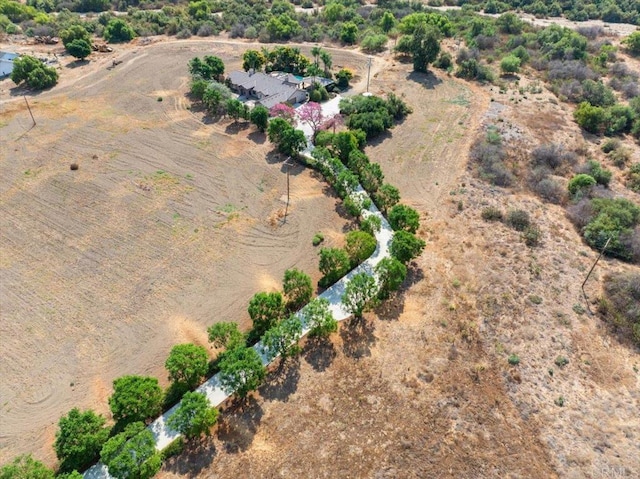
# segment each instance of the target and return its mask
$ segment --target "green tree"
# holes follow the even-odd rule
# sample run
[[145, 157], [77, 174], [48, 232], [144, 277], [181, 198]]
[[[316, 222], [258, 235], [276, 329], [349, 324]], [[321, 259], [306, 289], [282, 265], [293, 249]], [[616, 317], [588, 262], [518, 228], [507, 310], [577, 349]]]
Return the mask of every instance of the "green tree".
[[574, 112], [574, 118], [579, 125], [581, 127], [587, 131], [596, 134], [603, 130], [606, 119], [606, 112], [604, 108], [596, 106], [592, 106], [589, 102], [582, 102]]
[[332, 57], [330, 53], [328, 51], [321, 49], [320, 53], [319, 54], [320, 58], [323, 63], [323, 67], [325, 76], [329, 77], [330, 75], [330, 70], [332, 66]]
[[254, 295], [249, 304], [248, 311], [253, 323], [253, 332], [256, 337], [261, 337], [265, 332], [276, 324], [279, 319], [283, 316], [285, 306], [282, 294], [278, 292], [273, 292], [269, 293], [263, 292], [259, 292]]
[[346, 168], [343, 168], [338, 174], [335, 181], [334, 186], [336, 192], [341, 198], [345, 198], [356, 190], [358, 186], [358, 178], [353, 172]]
[[192, 389], [199, 385], [202, 379], [206, 374], [208, 370], [209, 357], [204, 347], [191, 344], [181, 344], [173, 347], [165, 363], [165, 367], [169, 373], [169, 378], [172, 382], [182, 384], [189, 389]]
[[269, 121], [269, 112], [267, 108], [261, 105], [256, 105], [251, 111], [250, 116], [250, 120], [257, 128], [260, 132], [264, 133], [267, 129]]
[[219, 364], [220, 370], [220, 381], [223, 388], [228, 394], [236, 393], [243, 399], [249, 392], [256, 389], [265, 377], [266, 371], [259, 355], [254, 349], [242, 346], [238, 346], [222, 354]]
[[378, 289], [375, 278], [363, 272], [354, 275], [348, 282], [341, 300], [347, 312], [351, 313], [358, 318], [361, 318], [363, 313], [369, 309], [375, 306]]
[[285, 270], [283, 285], [283, 290], [287, 300], [287, 306], [290, 310], [295, 311], [310, 301], [313, 291], [311, 278], [303, 272], [295, 268]]
[[373, 236], [380, 231], [381, 227], [381, 220], [379, 216], [374, 215], [370, 215], [360, 221], [360, 229], [368, 233]]
[[499, 29], [502, 33], [516, 35], [522, 32], [524, 24], [516, 14], [512, 12], [507, 12], [499, 17], [496, 22]]
[[226, 101], [226, 109], [227, 115], [233, 119], [235, 124], [239, 119], [243, 114], [243, 104], [238, 100], [234, 98], [231, 98]]
[[420, 254], [426, 245], [424, 241], [418, 238], [414, 235], [406, 231], [396, 231], [391, 242], [390, 249], [391, 256], [406, 264]]
[[187, 392], [183, 397], [178, 407], [168, 420], [167, 423], [170, 428], [179, 432], [189, 439], [201, 437], [203, 434], [209, 436], [211, 427], [216, 423], [219, 415], [218, 410], [210, 405], [209, 401], [204, 394], [197, 392]]
[[353, 77], [353, 74], [351, 70], [345, 68], [341, 68], [336, 74], [337, 83], [338, 87], [344, 89], [349, 87], [350, 82]]
[[103, 445], [109, 437], [109, 430], [105, 425], [106, 419], [90, 410], [82, 412], [75, 407], [65, 416], [60, 418], [54, 446], [56, 455], [60, 462], [60, 471], [65, 472], [86, 469], [98, 456]]
[[41, 61], [28, 55], [24, 55], [14, 60], [12, 72], [10, 76], [11, 80], [18, 85], [24, 81], [30, 88], [38, 90], [47, 88], [56, 84], [58, 79], [58, 73], [55, 68], [45, 66]]
[[237, 346], [242, 344], [244, 341], [244, 335], [239, 331], [237, 323], [231, 322], [219, 322], [208, 328], [208, 338], [210, 342], [214, 344], [215, 347], [220, 348], [232, 349]]
[[501, 61], [500, 66], [503, 73], [508, 74], [513, 74], [518, 72], [520, 68], [521, 62], [520, 58], [512, 54], [503, 57]]
[[393, 14], [389, 11], [385, 11], [379, 22], [380, 27], [383, 32], [387, 33], [392, 30], [395, 26], [397, 22]]
[[272, 16], [264, 27], [269, 34], [272, 40], [287, 40], [294, 36], [298, 35], [302, 30], [298, 22], [287, 14], [282, 14], [284, 15]]
[[127, 424], [138, 421], [143, 422], [150, 418], [157, 416], [161, 411], [163, 397], [163, 393], [156, 378], [131, 375], [116, 378], [113, 383], [114, 392], [109, 399], [109, 404], [114, 420], [123, 424]]
[[65, 47], [66, 47], [70, 44], [75, 40], [83, 40], [91, 46], [91, 35], [83, 26], [79, 25], [71, 25], [70, 27], [60, 32], [60, 37]]
[[266, 332], [262, 340], [262, 351], [270, 362], [278, 355], [284, 360], [288, 357], [298, 354], [300, 350], [298, 343], [302, 334], [302, 325], [300, 320], [296, 315], [291, 315], [275, 325]]
[[340, 39], [345, 43], [350, 45], [355, 43], [357, 39], [358, 31], [358, 27], [355, 23], [351, 22], [344, 22], [342, 26], [340, 33]]
[[419, 215], [416, 210], [406, 205], [396, 204], [391, 209], [389, 213], [389, 222], [394, 230], [403, 230], [411, 233], [415, 233], [419, 227]]
[[107, 41], [112, 43], [127, 42], [131, 40], [135, 37], [135, 32], [131, 26], [130, 26], [123, 20], [117, 18], [110, 21], [104, 29], [103, 36]]
[[402, 284], [406, 278], [407, 274], [407, 269], [405, 265], [394, 257], [388, 257], [383, 259], [375, 266], [375, 271], [377, 275], [380, 289], [378, 296], [381, 299], [386, 299], [392, 291], [397, 290]]
[[361, 184], [365, 190], [372, 193], [376, 192], [382, 184], [384, 179], [384, 175], [381, 168], [379, 164], [375, 163], [367, 163], [361, 170], [359, 176]]
[[386, 214], [387, 210], [396, 204], [400, 201], [400, 195], [399, 190], [395, 187], [385, 182], [378, 190], [374, 196], [377, 206]]
[[54, 472], [48, 468], [42, 463], [36, 460], [29, 454], [16, 457], [12, 462], [5, 465], [0, 468], [0, 479], [54, 479]]
[[125, 430], [109, 439], [103, 446], [100, 454], [101, 460], [107, 467], [110, 475], [117, 479], [149, 479], [158, 472], [161, 466], [161, 455], [156, 451], [154, 435], [142, 422], [135, 422], [128, 425]]
[[635, 31], [625, 38], [622, 42], [624, 44], [631, 54], [636, 55], [640, 55], [640, 31]]
[[319, 253], [320, 257], [319, 266], [319, 270], [324, 276], [320, 281], [320, 286], [328, 286], [334, 283], [348, 272], [350, 268], [350, 261], [349, 256], [345, 250], [337, 248], [322, 248]]
[[242, 56], [243, 62], [242, 67], [244, 71], [249, 71], [251, 68], [255, 71], [261, 71], [266, 62], [266, 58], [264, 54], [257, 50], [250, 50], [245, 51]]
[[224, 113], [227, 100], [231, 98], [232, 94], [229, 88], [223, 84], [215, 82], [209, 82], [203, 94], [202, 100], [208, 112], [212, 115], [220, 115]]
[[59, 473], [55, 475], [56, 479], [83, 479], [83, 475], [77, 471], [75, 470], [68, 473]]
[[86, 40], [80, 39], [76, 39], [66, 45], [66, 49], [70, 55], [78, 59], [82, 60], [91, 54], [92, 49], [90, 44]]
[[327, 336], [337, 330], [337, 323], [330, 309], [330, 302], [325, 298], [314, 298], [301, 312], [302, 322], [310, 329], [309, 334], [311, 336]]
[[440, 35], [439, 30], [435, 26], [424, 23], [420, 23], [415, 29], [413, 33], [413, 39], [411, 49], [414, 71], [419, 72], [426, 72], [429, 64], [435, 61], [440, 51]]
[[356, 231], [347, 232], [345, 250], [349, 256], [352, 268], [363, 262], [373, 254], [376, 248], [377, 244], [375, 237], [363, 231]]

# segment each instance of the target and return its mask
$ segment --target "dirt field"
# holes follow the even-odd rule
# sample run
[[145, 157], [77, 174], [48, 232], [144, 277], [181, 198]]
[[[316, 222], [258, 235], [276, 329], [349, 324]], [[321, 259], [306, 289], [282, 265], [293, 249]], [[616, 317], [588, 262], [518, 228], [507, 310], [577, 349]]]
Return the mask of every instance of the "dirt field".
[[[247, 304], [254, 292], [279, 288], [284, 270], [294, 265], [318, 278], [316, 250], [311, 244], [312, 235], [321, 230], [330, 244], [340, 238], [347, 221], [336, 212], [336, 199], [326, 194], [321, 183], [300, 166], [291, 168], [291, 205], [286, 225], [279, 220], [285, 206], [286, 178], [281, 160], [270, 154], [271, 147], [262, 135], [229, 124], [203, 125], [202, 114], [188, 110], [186, 63], [191, 57], [212, 52], [211, 42], [179, 42], [122, 50], [73, 69], [63, 67], [60, 87], [28, 99], [38, 124], [34, 129], [23, 101], [11, 101], [11, 80], [0, 82], [2, 178], [0, 182], [2, 319], [0, 333], [2, 339], [0, 464], [19, 453], [29, 452], [53, 464], [51, 444], [58, 418], [74, 406], [108, 412], [107, 399], [113, 379], [125, 374], [150, 374], [165, 380], [164, 362], [171, 346], [184, 341], [206, 345], [206, 327], [219, 320], [233, 320], [248, 328]], [[232, 65], [244, 48], [220, 45], [214, 50]], [[111, 57], [124, 62], [111, 69]], [[71, 162], [79, 163], [79, 171], [70, 171]]]

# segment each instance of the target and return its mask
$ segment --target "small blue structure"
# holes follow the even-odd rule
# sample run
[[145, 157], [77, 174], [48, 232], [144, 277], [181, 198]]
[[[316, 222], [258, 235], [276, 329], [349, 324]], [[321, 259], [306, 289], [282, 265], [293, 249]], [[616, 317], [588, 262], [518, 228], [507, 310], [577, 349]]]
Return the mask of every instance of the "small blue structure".
[[13, 60], [18, 57], [18, 54], [7, 52], [0, 51], [0, 79], [10, 75], [12, 73], [14, 64]]

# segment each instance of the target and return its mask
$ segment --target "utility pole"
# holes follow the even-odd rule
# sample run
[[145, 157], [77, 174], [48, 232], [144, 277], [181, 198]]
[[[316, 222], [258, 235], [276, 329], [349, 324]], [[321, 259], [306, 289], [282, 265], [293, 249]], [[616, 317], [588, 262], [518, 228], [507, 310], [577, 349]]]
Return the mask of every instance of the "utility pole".
[[605, 251], [608, 245], [611, 240], [611, 236], [606, 242], [599, 255], [596, 260], [592, 266], [583, 283], [582, 284], [581, 288], [587, 305], [587, 307], [590, 313], [593, 314], [590, 309], [588, 300], [584, 287], [586, 283], [598, 262], [601, 258]]
[[290, 157], [289, 156], [285, 162], [286, 167], [287, 165], [287, 198], [286, 203], [285, 212], [283, 220], [283, 224], [286, 223], [286, 220], [288, 212], [288, 208], [290, 200], [290, 169], [291, 163], [290, 165], [289, 160], [292, 158]]
[[32, 127], [36, 126], [36, 122], [32, 113], [32, 111], [29, 104], [27, 99], [26, 96], [23, 96], [24, 99], [33, 122], [33, 126]]
[[372, 63], [373, 58], [370, 54], [368, 57], [368, 67], [367, 82], [367, 86], [366, 91], [368, 94], [369, 90], [370, 78], [370, 74]]

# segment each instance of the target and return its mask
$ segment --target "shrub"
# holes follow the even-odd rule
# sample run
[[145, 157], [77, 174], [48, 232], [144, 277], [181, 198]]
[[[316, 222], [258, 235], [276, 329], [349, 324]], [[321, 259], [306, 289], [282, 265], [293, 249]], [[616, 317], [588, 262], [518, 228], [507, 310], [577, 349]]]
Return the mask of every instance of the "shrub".
[[566, 357], [562, 356], [557, 356], [554, 362], [558, 367], [562, 367], [566, 366], [569, 362], [569, 361]]
[[503, 73], [507, 74], [511, 74], [516, 73], [519, 71], [521, 63], [521, 58], [511, 54], [506, 56], [502, 59], [500, 63], [500, 67]]
[[594, 160], [589, 160], [583, 169], [585, 173], [595, 179], [596, 183], [605, 187], [609, 185], [612, 175], [611, 171], [603, 168], [600, 163]]
[[313, 238], [312, 241], [313, 246], [317, 246], [324, 241], [324, 235], [321, 233], [316, 233]]
[[499, 208], [495, 207], [487, 207], [482, 209], [481, 215], [483, 220], [488, 221], [503, 221], [504, 217], [503, 212]]
[[38, 90], [48, 88], [55, 85], [58, 79], [58, 73], [55, 68], [45, 66], [41, 61], [33, 57], [25, 55], [14, 60], [13, 70], [10, 76], [11, 80], [18, 85], [24, 81], [29, 88]]
[[626, 186], [633, 191], [640, 193], [640, 163], [634, 163], [629, 169], [626, 174]]
[[621, 144], [620, 140], [616, 139], [607, 139], [603, 144], [601, 148], [602, 151], [607, 154], [619, 148], [620, 148]]
[[531, 222], [529, 214], [525, 210], [515, 209], [517, 210], [512, 210], [507, 214], [506, 223], [508, 225], [517, 231], [523, 232], [530, 226]]
[[113, 43], [120, 42], [127, 42], [131, 40], [135, 37], [135, 31], [124, 21], [120, 19], [112, 19], [106, 26], [103, 33], [104, 38], [109, 42]]
[[608, 155], [614, 165], [619, 168], [623, 168], [629, 162], [631, 155], [630, 151], [625, 148], [620, 148], [610, 152]]
[[568, 151], [561, 145], [553, 143], [540, 145], [531, 152], [532, 158], [532, 164], [535, 166], [544, 166], [554, 170], [566, 165], [571, 165], [575, 164], [577, 160], [577, 156], [575, 153]]
[[437, 59], [434, 63], [434, 67], [445, 70], [449, 70], [453, 66], [453, 62], [451, 54], [447, 52], [441, 52]]
[[568, 191], [572, 196], [581, 195], [590, 189], [597, 183], [595, 179], [591, 176], [586, 174], [577, 174], [569, 181], [568, 186]]
[[596, 198], [591, 201], [592, 215], [587, 225], [583, 228], [582, 232], [586, 242], [595, 249], [601, 250], [610, 238], [610, 241], [605, 253], [609, 255], [628, 261], [635, 259], [632, 247], [634, 243], [634, 229], [640, 221], [640, 207], [628, 200], [620, 198], [616, 199]]
[[526, 227], [523, 233], [523, 238], [527, 246], [532, 247], [539, 245], [541, 236], [541, 232], [538, 226], [533, 224], [527, 227]]
[[514, 354], [511, 354], [508, 359], [508, 363], [511, 365], [515, 366], [519, 364], [520, 363], [520, 359], [518, 355]]
[[599, 310], [606, 320], [610, 322], [624, 333], [630, 336], [632, 340], [636, 345], [640, 346], [640, 274], [636, 272], [628, 272], [609, 275], [604, 278], [604, 296], [600, 304]]
[[352, 231], [346, 234], [346, 241], [345, 250], [349, 256], [352, 268], [364, 261], [372, 255], [376, 248], [377, 244], [375, 237], [363, 231]]
[[398, 204], [391, 208], [388, 217], [390, 224], [394, 230], [404, 230], [414, 234], [419, 227], [419, 213], [414, 209], [406, 205]]
[[574, 112], [574, 118], [579, 125], [584, 129], [589, 132], [597, 134], [604, 129], [606, 118], [606, 112], [602, 107], [594, 106], [587, 102], [582, 102]]
[[380, 231], [381, 227], [381, 219], [377, 216], [373, 215], [369, 215], [369, 216], [363, 219], [360, 223], [360, 229], [368, 233], [373, 236]]
[[534, 185], [534, 190], [539, 196], [545, 200], [555, 204], [561, 204], [565, 201], [566, 191], [558, 180], [546, 177]]

